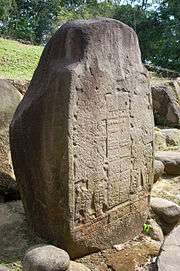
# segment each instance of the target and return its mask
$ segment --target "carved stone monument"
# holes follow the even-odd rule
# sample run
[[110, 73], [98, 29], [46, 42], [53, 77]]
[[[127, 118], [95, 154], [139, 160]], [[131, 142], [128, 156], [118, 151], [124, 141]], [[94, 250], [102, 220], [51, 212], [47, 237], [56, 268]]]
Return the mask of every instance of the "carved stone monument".
[[142, 226], [146, 219], [148, 211], [148, 193], [153, 177], [153, 118], [151, 97], [147, 72], [141, 62], [141, 57], [137, 37], [134, 31], [126, 25], [116, 20], [102, 18], [94, 20], [69, 22], [63, 25], [51, 39], [45, 48], [28, 90], [14, 116], [11, 126], [10, 133], [11, 149], [16, 177], [20, 185], [21, 193], [28, 220], [40, 235], [68, 251], [72, 257], [79, 256], [108, 247], [114, 244], [126, 241], [141, 232]]

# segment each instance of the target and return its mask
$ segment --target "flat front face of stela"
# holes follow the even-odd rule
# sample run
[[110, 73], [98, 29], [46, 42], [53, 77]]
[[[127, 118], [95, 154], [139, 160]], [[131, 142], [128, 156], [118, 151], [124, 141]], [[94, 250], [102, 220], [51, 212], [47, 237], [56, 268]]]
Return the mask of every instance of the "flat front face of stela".
[[142, 226], [146, 219], [148, 210], [148, 191], [152, 180], [153, 164], [153, 119], [151, 97], [147, 73], [142, 64], [137, 37], [133, 30], [118, 21], [107, 19], [101, 19], [92, 21], [80, 21], [64, 24], [46, 46], [39, 65], [33, 78], [30, 87], [17, 111], [11, 126], [11, 146], [14, 162], [15, 172], [20, 183], [22, 196], [27, 215], [36, 230], [44, 237], [55, 241], [58, 245], [67, 249], [72, 256], [79, 256], [123, 242], [135, 236], [142, 231]]

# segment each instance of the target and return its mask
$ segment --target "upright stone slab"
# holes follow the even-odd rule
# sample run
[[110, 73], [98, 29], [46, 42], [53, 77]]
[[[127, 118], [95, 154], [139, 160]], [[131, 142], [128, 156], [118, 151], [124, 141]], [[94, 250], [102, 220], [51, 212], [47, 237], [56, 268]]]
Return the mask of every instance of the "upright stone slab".
[[12, 155], [16, 177], [19, 182], [23, 201], [28, 219], [38, 233], [68, 251], [72, 257], [80, 256], [128, 240], [140, 232], [147, 216], [148, 192], [153, 176], [153, 119], [151, 97], [147, 72], [142, 65], [137, 36], [132, 29], [120, 22], [109, 19], [97, 19], [88, 21], [77, 21], [64, 24], [51, 39], [45, 48], [28, 90], [15, 115], [11, 125], [10, 133]]

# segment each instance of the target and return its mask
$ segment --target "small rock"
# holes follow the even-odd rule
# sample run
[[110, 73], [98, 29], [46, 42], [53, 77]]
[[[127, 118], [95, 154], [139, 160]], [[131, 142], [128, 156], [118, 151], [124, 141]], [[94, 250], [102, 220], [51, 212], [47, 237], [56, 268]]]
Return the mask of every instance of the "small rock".
[[84, 265], [83, 264], [72, 261], [70, 261], [70, 265], [68, 269], [68, 271], [90, 271], [90, 269]]
[[158, 271], [179, 271], [180, 269], [180, 225], [173, 229], [173, 230], [165, 240], [165, 242], [164, 242], [160, 256], [158, 258], [157, 263], [158, 267]]
[[178, 129], [173, 128], [169, 129], [162, 129], [161, 131], [164, 136], [165, 136], [166, 140], [167, 147], [168, 146], [176, 146], [180, 145], [180, 130]]
[[149, 234], [150, 235], [152, 239], [162, 242], [164, 241], [164, 237], [163, 232], [161, 228], [158, 224], [154, 219], [149, 219], [148, 222], [150, 224], [151, 228], [151, 230]]
[[28, 250], [24, 258], [22, 263], [23, 267], [23, 271], [43, 271], [63, 271], [68, 269], [69, 268], [70, 260], [68, 253], [63, 250], [51, 245], [42, 245]]
[[160, 161], [164, 164], [165, 168], [165, 171], [167, 175], [180, 175], [180, 152], [176, 151], [160, 151], [156, 153], [155, 158], [155, 159]]
[[113, 245], [113, 249], [114, 248], [118, 251], [122, 250], [123, 248], [124, 250], [125, 244], [116, 244], [118, 245]]
[[150, 205], [155, 214], [158, 215], [159, 218], [164, 220], [165, 222], [170, 224], [177, 223], [180, 218], [180, 208], [178, 205], [171, 201], [164, 199], [156, 197], [152, 197], [150, 201]]
[[0, 265], [0, 271], [10, 271], [6, 266]]
[[164, 169], [165, 169], [164, 165], [161, 161], [155, 160], [154, 163], [154, 182], [156, 182], [164, 173]]

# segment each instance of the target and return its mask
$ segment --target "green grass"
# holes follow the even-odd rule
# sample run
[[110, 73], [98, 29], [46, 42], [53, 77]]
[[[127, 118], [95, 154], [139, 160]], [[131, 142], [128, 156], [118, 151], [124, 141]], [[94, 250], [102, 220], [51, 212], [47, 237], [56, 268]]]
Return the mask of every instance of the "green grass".
[[0, 77], [2, 78], [15, 79], [19, 79], [24, 80], [22, 79], [30, 80], [37, 65], [42, 52], [43, 48], [42, 46], [27, 45], [19, 42], [7, 39], [0, 38]]

